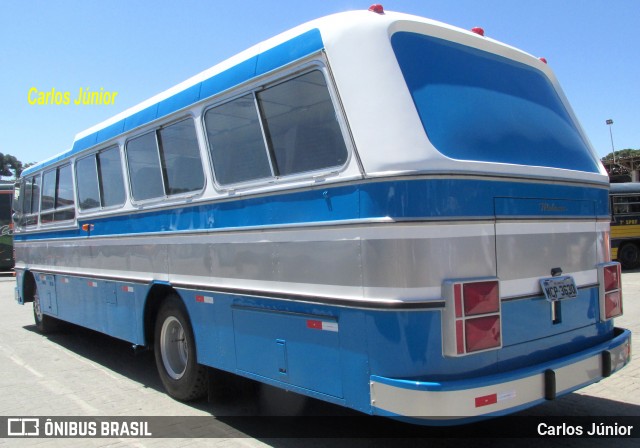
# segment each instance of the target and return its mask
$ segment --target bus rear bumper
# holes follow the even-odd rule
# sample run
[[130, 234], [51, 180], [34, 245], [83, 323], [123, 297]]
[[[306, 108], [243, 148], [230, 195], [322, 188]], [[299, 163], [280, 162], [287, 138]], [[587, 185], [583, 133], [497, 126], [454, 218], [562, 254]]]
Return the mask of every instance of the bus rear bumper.
[[393, 379], [371, 375], [370, 390], [373, 414], [423, 420], [427, 423], [453, 424], [472, 421], [476, 418], [509, 414], [571, 392], [601, 380], [622, 368], [629, 362], [631, 355], [631, 334], [630, 330], [615, 328], [615, 338], [590, 349], [534, 366], [490, 376], [447, 382], [427, 382]]

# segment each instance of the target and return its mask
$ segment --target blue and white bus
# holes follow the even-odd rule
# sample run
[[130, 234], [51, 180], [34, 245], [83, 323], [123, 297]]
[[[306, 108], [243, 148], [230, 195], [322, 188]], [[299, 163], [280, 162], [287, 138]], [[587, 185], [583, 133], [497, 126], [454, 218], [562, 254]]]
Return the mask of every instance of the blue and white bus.
[[622, 313], [620, 264], [610, 262], [608, 178], [546, 62], [484, 36], [481, 30], [466, 31], [423, 18], [383, 11], [378, 5], [370, 10], [342, 13], [307, 23], [266, 41], [76, 136], [71, 149], [26, 170], [21, 177], [15, 227], [17, 302], [33, 302], [36, 325], [45, 331], [56, 318], [154, 349], [158, 371], [169, 394], [182, 401], [203, 396], [215, 371], [225, 371], [374, 415], [420, 419], [458, 421], [505, 414], [552, 399], [605, 378], [629, 363], [631, 332], [614, 327], [613, 318]]

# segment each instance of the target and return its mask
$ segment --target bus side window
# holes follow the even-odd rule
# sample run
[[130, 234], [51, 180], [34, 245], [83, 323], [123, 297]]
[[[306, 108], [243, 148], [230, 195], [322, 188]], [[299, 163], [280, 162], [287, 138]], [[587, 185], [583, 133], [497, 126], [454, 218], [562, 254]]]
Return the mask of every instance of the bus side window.
[[41, 184], [41, 179], [40, 175], [37, 175], [32, 178], [28, 179], [26, 183], [25, 193], [26, 195], [24, 201], [23, 210], [25, 215], [24, 218], [24, 226], [33, 226], [38, 224], [40, 206]]
[[100, 202], [96, 161], [95, 154], [90, 156], [76, 161], [76, 171], [79, 206], [80, 210], [87, 210], [100, 207]]
[[124, 204], [125, 200], [125, 193], [121, 159], [118, 147], [114, 147], [101, 152], [97, 156], [99, 179], [99, 184], [101, 196], [101, 203], [102, 207], [118, 206]]
[[205, 124], [211, 157], [217, 182], [222, 185], [226, 185], [271, 177], [272, 174], [253, 93], [244, 96], [210, 109], [205, 114]]
[[325, 79], [321, 71], [315, 70], [264, 90], [257, 94], [272, 147], [278, 174], [282, 176], [340, 166], [347, 161], [347, 148], [339, 126]]
[[156, 142], [156, 135], [154, 131], [128, 141], [126, 147], [129, 174], [131, 185], [132, 195], [135, 200], [145, 200], [164, 196], [164, 191], [162, 181], [162, 177]]
[[181, 121], [160, 129], [158, 133], [159, 137], [161, 159], [163, 163], [165, 177], [164, 179], [166, 190], [168, 195], [178, 194], [201, 190], [204, 186], [204, 175], [195, 128], [193, 120], [189, 119]]
[[193, 120], [187, 119], [156, 130], [130, 140], [126, 146], [129, 173], [133, 198], [137, 200], [143, 200], [163, 197], [200, 190], [204, 187], [204, 174]]
[[24, 215], [23, 208], [24, 204], [25, 186], [25, 180], [24, 178], [15, 184], [14, 189], [14, 195], [12, 205], [12, 219], [14, 226], [18, 228], [24, 226]]
[[118, 147], [113, 147], [79, 160], [76, 163], [76, 173], [79, 205], [82, 210], [88, 210], [120, 205], [124, 204], [125, 198], [124, 183], [120, 155]]
[[640, 196], [613, 196], [613, 215], [623, 215], [636, 214], [640, 213]]
[[44, 173], [43, 178], [43, 184], [41, 204], [41, 210], [43, 213], [48, 211], [54, 209], [55, 203], [55, 194], [57, 175], [57, 170], [55, 169]]
[[53, 222], [71, 220], [75, 218], [75, 213], [71, 165], [66, 165], [52, 170], [45, 173], [43, 177], [42, 207], [40, 216], [42, 223], [49, 223]]

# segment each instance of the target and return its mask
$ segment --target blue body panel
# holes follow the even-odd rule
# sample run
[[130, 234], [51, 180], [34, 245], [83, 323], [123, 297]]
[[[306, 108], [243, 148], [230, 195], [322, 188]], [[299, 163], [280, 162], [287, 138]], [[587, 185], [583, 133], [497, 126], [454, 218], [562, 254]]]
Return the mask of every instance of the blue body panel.
[[149, 287], [144, 285], [79, 277], [47, 274], [40, 274], [35, 276], [44, 313], [78, 325], [93, 329], [136, 344], [143, 345], [144, 341], [142, 314]]
[[[192, 319], [199, 363], [369, 413], [377, 412], [370, 403], [369, 381], [372, 376], [425, 383], [457, 382], [496, 375], [508, 378], [511, 373], [536, 366], [606, 342], [614, 337], [612, 322], [599, 323], [598, 287], [580, 288], [578, 298], [562, 302], [563, 320], [552, 329], [549, 304], [542, 296], [502, 302], [503, 348], [458, 358], [445, 357], [442, 353], [442, 317], [440, 309], [399, 310], [377, 310], [210, 291], [177, 288]], [[366, 218], [392, 218], [396, 220], [467, 220], [471, 218], [496, 219], [511, 217], [579, 217], [591, 219], [608, 214], [608, 194], [604, 188], [461, 178], [444, 179], [410, 178], [334, 186], [192, 205], [106, 218], [86, 219], [95, 226], [90, 238], [101, 236], [239, 229], [256, 226], [330, 222], [338, 224], [342, 221]], [[125, 284], [117, 281], [68, 277], [72, 283], [62, 285], [61, 276], [47, 275], [49, 283], [40, 285], [43, 291], [51, 294], [49, 314], [141, 345], [145, 344], [143, 315], [151, 284]], [[83, 231], [74, 229], [15, 235], [18, 242], [53, 238], [87, 238]], [[550, 210], [540, 210], [539, 201], [531, 198], [540, 198], [553, 205]], [[124, 291], [123, 286], [130, 286], [134, 292]]]
[[[374, 411], [369, 400], [369, 377], [392, 379], [426, 387], [431, 384], [439, 390], [456, 389], [469, 382], [499, 379], [507, 381], [553, 360], [562, 359], [568, 363], [574, 354], [611, 341], [614, 330], [612, 321], [573, 328], [569, 317], [565, 323], [568, 330], [550, 337], [533, 338], [530, 333], [551, 324], [543, 297], [505, 302], [503, 306], [504, 346], [501, 350], [485, 352], [462, 358], [442, 357], [441, 310], [421, 311], [382, 311], [337, 307], [210, 292], [178, 289], [188, 310], [196, 339], [198, 362], [287, 389], [370, 413]], [[149, 286], [108, 281], [69, 277], [70, 282], [62, 287], [61, 276], [45, 275], [47, 284], [39, 282], [42, 293], [56, 301], [57, 311], [47, 310], [47, 314], [141, 345], [145, 344], [142, 325], [145, 296]], [[597, 288], [581, 290], [579, 298], [563, 303], [576, 322], [588, 315], [593, 320], [593, 306], [597, 299]], [[336, 332], [309, 327], [308, 321], [328, 323]], [[199, 295], [211, 297], [210, 304], [196, 300]], [[52, 290], [52, 278], [56, 278], [57, 291]], [[123, 286], [129, 286], [134, 292], [123, 292]], [[74, 292], [65, 293], [65, 286]]]
[[[337, 223], [344, 220], [386, 218], [401, 219], [444, 219], [485, 218], [523, 216], [608, 217], [608, 194], [606, 189], [600, 188], [470, 179], [427, 179], [420, 179], [371, 182], [332, 186], [321, 188], [192, 205], [182, 205], [168, 210], [144, 211], [120, 216], [81, 218], [78, 222], [80, 228], [84, 222], [93, 224], [92, 236], [110, 236], [189, 231], [204, 231], [216, 229], [239, 229], [246, 227], [332, 222]], [[71, 230], [56, 230], [14, 235], [15, 241], [24, 241], [57, 238], [87, 237], [79, 227]], [[534, 198], [557, 200], [550, 204], [567, 209], [541, 210]]]

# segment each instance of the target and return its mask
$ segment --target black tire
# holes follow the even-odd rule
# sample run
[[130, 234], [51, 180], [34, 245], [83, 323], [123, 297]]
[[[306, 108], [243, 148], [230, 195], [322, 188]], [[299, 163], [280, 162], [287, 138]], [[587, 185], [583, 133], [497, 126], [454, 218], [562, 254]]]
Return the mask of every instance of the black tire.
[[168, 394], [175, 399], [182, 401], [192, 401], [203, 397], [207, 392], [207, 368], [197, 363], [195, 341], [189, 318], [184, 305], [177, 294], [171, 294], [166, 298], [161, 306], [156, 320], [154, 346], [156, 365], [162, 382]]
[[48, 333], [56, 329], [56, 320], [49, 316], [42, 313], [42, 306], [37, 286], [34, 281], [33, 290], [33, 308], [34, 320], [38, 331], [44, 334]]
[[617, 257], [621, 264], [623, 268], [628, 269], [637, 269], [640, 265], [640, 250], [635, 243], [627, 243], [619, 248]]

